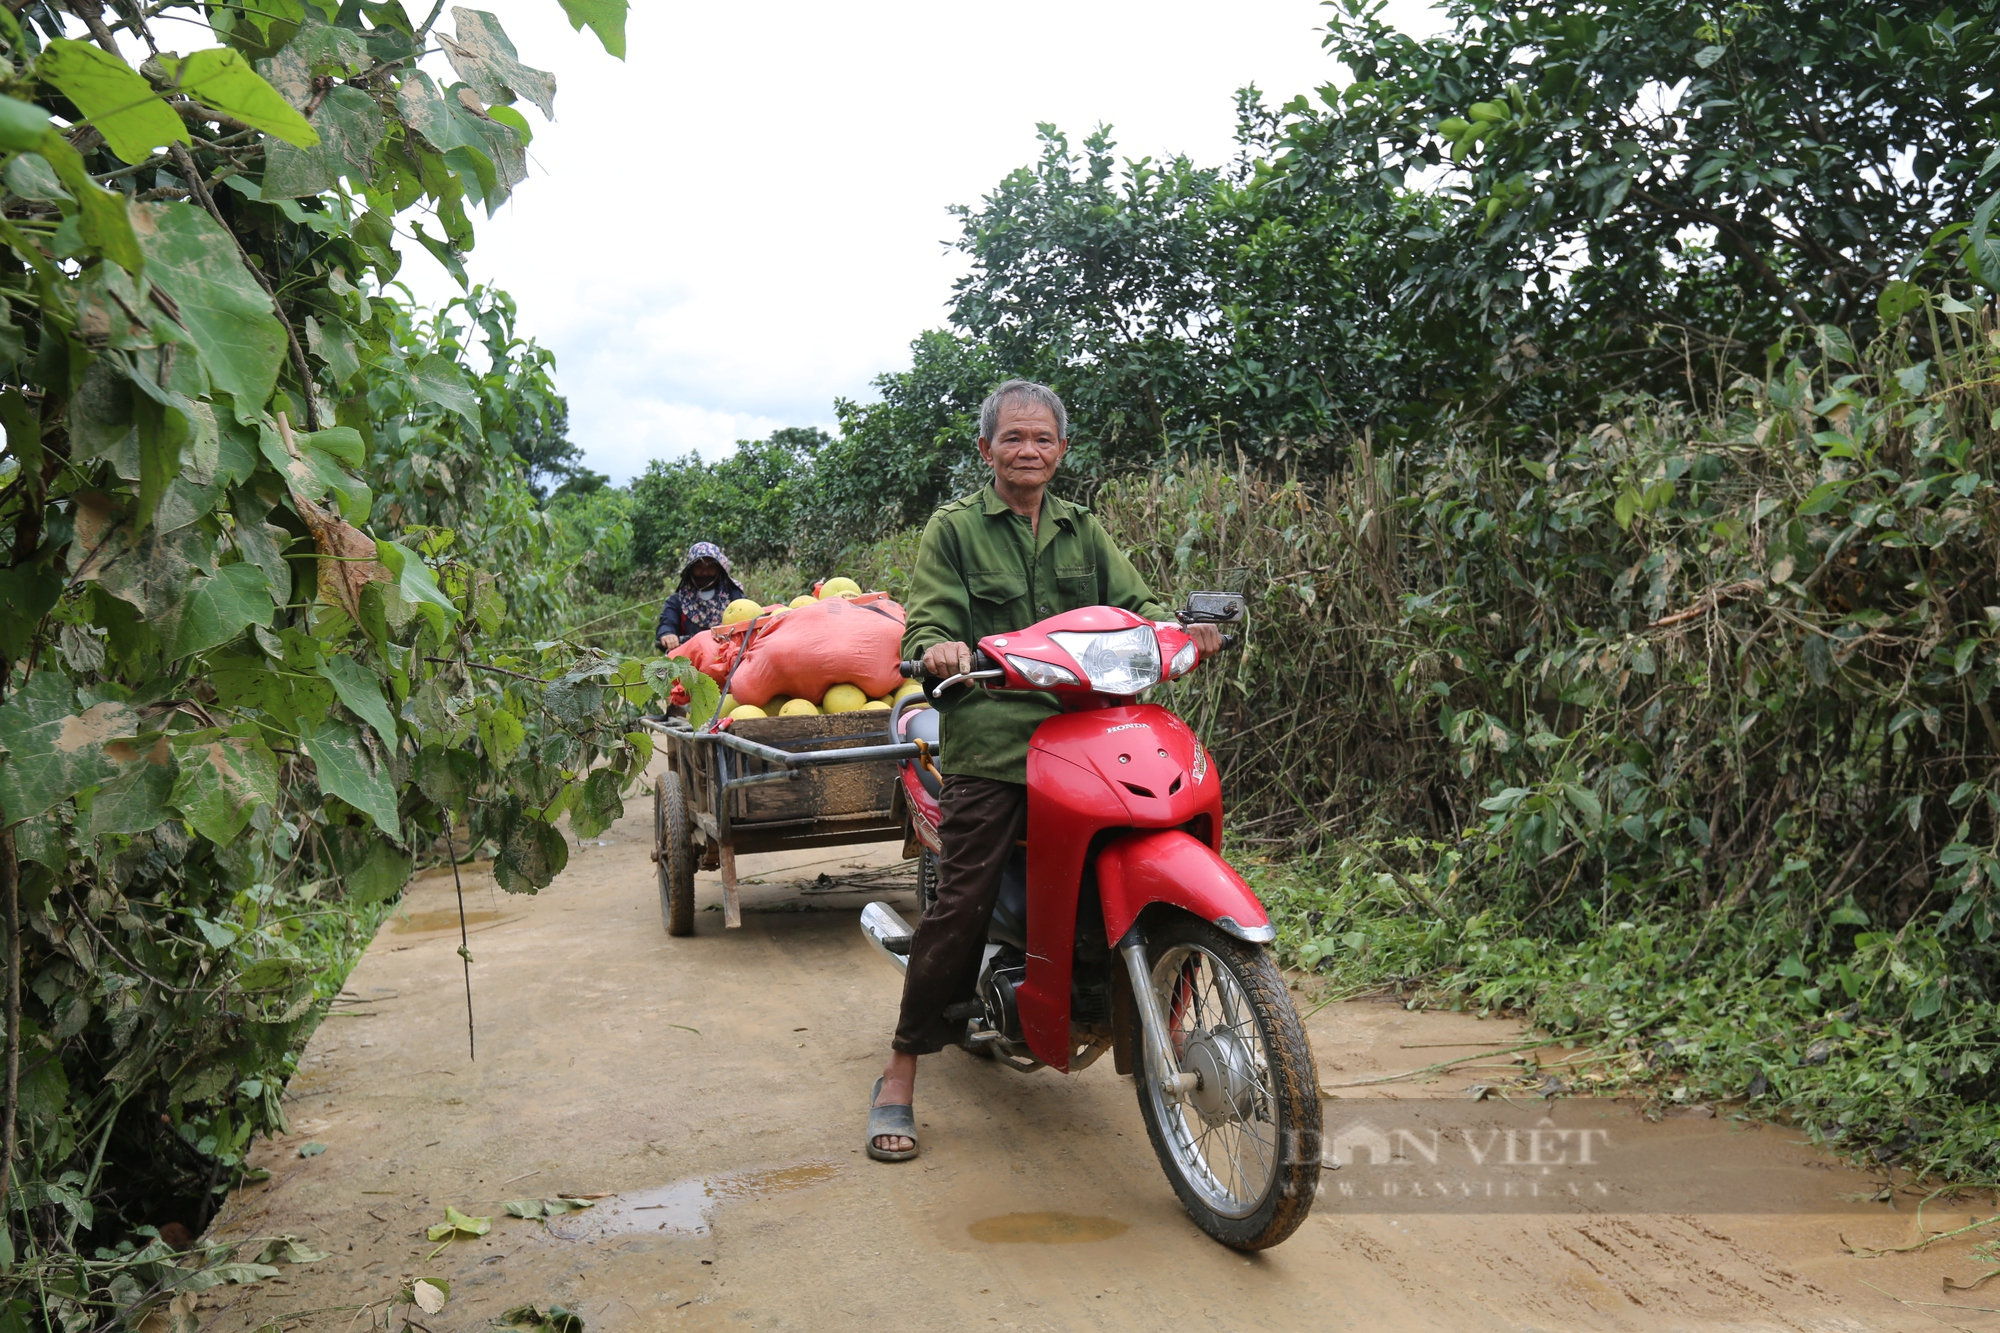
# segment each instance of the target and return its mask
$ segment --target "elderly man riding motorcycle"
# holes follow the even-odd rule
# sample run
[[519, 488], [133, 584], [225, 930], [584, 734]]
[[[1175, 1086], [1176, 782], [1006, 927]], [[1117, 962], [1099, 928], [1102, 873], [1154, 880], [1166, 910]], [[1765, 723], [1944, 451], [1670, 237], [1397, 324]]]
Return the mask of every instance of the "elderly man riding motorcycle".
[[[941, 507], [929, 520], [920, 543], [902, 648], [905, 658], [921, 658], [925, 671], [941, 677], [972, 670], [973, 643], [1079, 607], [1116, 606], [1158, 620], [1170, 614], [1090, 511], [1046, 493], [1068, 447], [1066, 408], [1052, 389], [1026, 380], [1010, 380], [981, 404], [979, 453], [992, 472], [991, 484]], [[1026, 764], [1030, 739], [1039, 723], [1061, 711], [1050, 697], [964, 691], [940, 706], [941, 836], [937, 898], [915, 929], [892, 1053], [872, 1096], [867, 1152], [878, 1161], [908, 1161], [919, 1152], [912, 1106], [918, 1056], [939, 1051], [954, 1035], [944, 1010], [971, 996], [1005, 861], [1026, 827]], [[1221, 648], [1222, 632], [1212, 624], [1194, 624], [1187, 629], [1204, 658]]]

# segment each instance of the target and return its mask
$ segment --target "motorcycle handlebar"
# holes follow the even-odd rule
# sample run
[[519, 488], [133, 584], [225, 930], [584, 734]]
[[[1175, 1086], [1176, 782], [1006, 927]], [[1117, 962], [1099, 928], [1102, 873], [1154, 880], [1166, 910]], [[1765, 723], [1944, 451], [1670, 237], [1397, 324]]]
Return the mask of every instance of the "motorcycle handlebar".
[[899, 673], [903, 678], [921, 680], [927, 697], [934, 697], [947, 680], [955, 681], [969, 677], [990, 677], [999, 673], [999, 665], [991, 656], [975, 648], [971, 655], [971, 671], [950, 677], [933, 675], [925, 670], [921, 659], [901, 660], [898, 665]]
[[[899, 674], [906, 679], [917, 679], [925, 673], [922, 659], [905, 659], [898, 662]], [[975, 648], [972, 652], [972, 671], [981, 671], [997, 669], [998, 664], [989, 655]]]

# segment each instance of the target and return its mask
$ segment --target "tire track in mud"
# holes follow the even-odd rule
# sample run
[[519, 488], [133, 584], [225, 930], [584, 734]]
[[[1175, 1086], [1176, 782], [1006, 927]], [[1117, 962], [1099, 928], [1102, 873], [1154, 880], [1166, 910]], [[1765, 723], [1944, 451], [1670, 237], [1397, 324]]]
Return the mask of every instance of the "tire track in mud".
[[[1365, 1260], [1419, 1307], [1453, 1306], [1477, 1324], [1496, 1316], [1511, 1323], [1524, 1317], [1560, 1328], [1679, 1328], [1690, 1318], [1734, 1328], [1754, 1327], [1814, 1333], [1851, 1323], [1826, 1317], [1845, 1302], [1772, 1255], [1747, 1246], [1693, 1218], [1667, 1215], [1646, 1218], [1608, 1215], [1568, 1220], [1466, 1225], [1463, 1219], [1447, 1219], [1433, 1227], [1411, 1222], [1407, 1234], [1432, 1243], [1391, 1244], [1348, 1219], [1329, 1224], [1336, 1248]], [[1441, 1250], [1477, 1269], [1471, 1278], [1437, 1261]]]

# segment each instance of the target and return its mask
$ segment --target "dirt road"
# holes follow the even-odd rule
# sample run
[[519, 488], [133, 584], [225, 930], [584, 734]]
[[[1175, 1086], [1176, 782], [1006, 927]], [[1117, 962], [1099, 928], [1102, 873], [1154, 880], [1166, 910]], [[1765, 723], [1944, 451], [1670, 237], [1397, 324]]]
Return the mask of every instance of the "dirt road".
[[[1374, 1003], [1333, 1005], [1311, 1018], [1334, 1160], [1313, 1218], [1285, 1246], [1253, 1258], [1217, 1247], [1187, 1222], [1152, 1155], [1130, 1089], [1105, 1062], [1077, 1076], [1021, 1075], [950, 1052], [925, 1062], [917, 1101], [926, 1154], [908, 1166], [876, 1165], [859, 1153], [865, 1101], [892, 1024], [900, 978], [859, 936], [855, 912], [897, 869], [893, 847], [743, 862], [751, 888], [743, 929], [724, 933], [718, 911], [702, 911], [694, 939], [663, 934], [649, 861], [650, 809], [632, 811], [539, 898], [508, 897], [483, 874], [467, 878], [478, 1056], [471, 1061], [450, 873], [420, 880], [350, 978], [345, 1001], [314, 1037], [286, 1102], [295, 1134], [257, 1150], [271, 1178], [236, 1195], [211, 1230], [224, 1239], [292, 1233], [331, 1256], [259, 1285], [208, 1292], [198, 1313], [207, 1329], [381, 1327], [407, 1281], [430, 1274], [453, 1284], [442, 1313], [408, 1312], [433, 1333], [488, 1328], [509, 1307], [564, 1305], [597, 1330], [673, 1328], [878, 1329], [1790, 1329], [2000, 1328], [1984, 1294], [1942, 1294], [1940, 1279], [1984, 1272], [1959, 1241], [1920, 1255], [1857, 1259], [1840, 1242], [1888, 1247], [1916, 1236], [1911, 1206], [1849, 1201], [1881, 1184], [1813, 1153], [1791, 1132], [1695, 1115], [1649, 1124], [1625, 1106], [1576, 1098], [1511, 1106], [1465, 1092], [1516, 1072], [1500, 1053], [1440, 1081], [1354, 1087], [1366, 1079], [1517, 1043], [1513, 1026]], [[611, 1195], [548, 1224], [503, 1215], [503, 1201]], [[489, 1234], [440, 1246], [424, 1237], [448, 1207], [493, 1220]], [[1964, 1205], [1926, 1213], [1929, 1228], [1963, 1225]]]

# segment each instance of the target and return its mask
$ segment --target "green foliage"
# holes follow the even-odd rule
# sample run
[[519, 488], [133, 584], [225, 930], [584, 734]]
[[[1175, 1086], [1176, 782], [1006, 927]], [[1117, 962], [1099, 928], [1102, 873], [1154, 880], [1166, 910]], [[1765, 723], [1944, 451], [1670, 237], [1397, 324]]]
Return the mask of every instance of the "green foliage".
[[631, 519], [636, 559], [654, 568], [677, 570], [688, 546], [697, 541], [714, 541], [735, 560], [752, 561], [785, 556], [804, 513], [800, 502], [819, 451], [830, 443], [825, 433], [814, 428], [785, 428], [763, 441], [741, 441], [730, 456], [711, 464], [692, 454], [671, 462], [656, 460], [633, 482]]
[[1176, 688], [1230, 783], [1233, 829], [1253, 847], [1320, 850], [1319, 864], [1271, 875], [1289, 949], [1345, 984], [1403, 977], [1457, 1003], [1528, 1010], [1540, 1024], [1626, 1053], [1602, 1068], [1622, 1078], [1670, 1078], [1692, 1097], [1748, 1097], [1854, 1149], [1962, 1177], [1994, 1170], [1990, 1110], [2000, 831], [1991, 694], [2000, 677], [1993, 478], [2000, 465], [1992, 386], [2000, 357], [1992, 310], [1928, 293], [1871, 347], [1810, 330], [1768, 380], [1738, 380], [1713, 414], [1613, 394], [1597, 423], [1523, 459], [1500, 437], [1466, 434], [1360, 461], [1353, 474], [1311, 485], [1201, 468], [1110, 484], [1100, 511], [1156, 585], [1236, 585], [1254, 604], [1245, 650]]
[[[1450, 201], [1441, 225], [1404, 236], [1416, 245], [1403, 295], [1419, 309], [1508, 324], [1526, 303], [1554, 304], [1578, 337], [1600, 345], [1665, 322], [1764, 347], [1792, 322], [1873, 328], [1875, 299], [1925, 237], [1970, 215], [1992, 137], [1976, 106], [2000, 39], [1990, 7], [1870, 6], [1838, 0], [1774, 7], [1740, 4], [1708, 9], [1606, 0], [1555, 10], [1456, 0], [1451, 33], [1416, 42], [1355, 0], [1330, 24], [1327, 48], [1355, 77], [1345, 91], [1324, 90], [1320, 109], [1299, 108], [1282, 131], [1281, 195], [1321, 194], [1332, 180], [1355, 185], [1364, 210], [1415, 173], [1447, 168], [1437, 191]], [[1734, 307], [1741, 292], [1740, 324], [1715, 324]]]
[[[505, 888], [546, 887], [568, 854], [555, 820], [609, 821], [649, 750], [631, 712], [671, 689], [677, 669], [573, 646], [561, 634], [579, 554], [564, 552], [528, 481], [562, 463], [563, 410], [548, 353], [515, 335], [512, 302], [477, 287], [433, 313], [394, 300], [396, 217], [422, 208], [442, 232], [417, 238], [450, 266], [473, 241], [466, 201], [495, 207], [521, 179], [527, 121], [486, 101], [518, 93], [548, 112], [552, 87], [518, 59], [491, 15], [455, 10], [456, 37], [415, 28], [397, 5], [212, 10], [217, 47], [130, 66], [106, 49], [0, 17], [0, 172], [10, 189], [0, 226], [0, 419], [7, 437], [0, 463], [0, 620], [0, 894], [24, 922], [8, 945], [20, 962], [18, 1138], [5, 1204], [9, 1292], [34, 1292], [63, 1327], [135, 1324], [176, 1290], [270, 1275], [269, 1265], [213, 1261], [196, 1284], [137, 1226], [173, 1219], [199, 1231], [255, 1135], [284, 1129], [280, 1095], [299, 1048], [375, 925], [420, 860], [490, 850]], [[411, 58], [435, 37], [467, 82], [440, 88]], [[620, 43], [624, 4], [608, 0], [573, 11]], [[116, 24], [148, 46], [156, 6]]]

